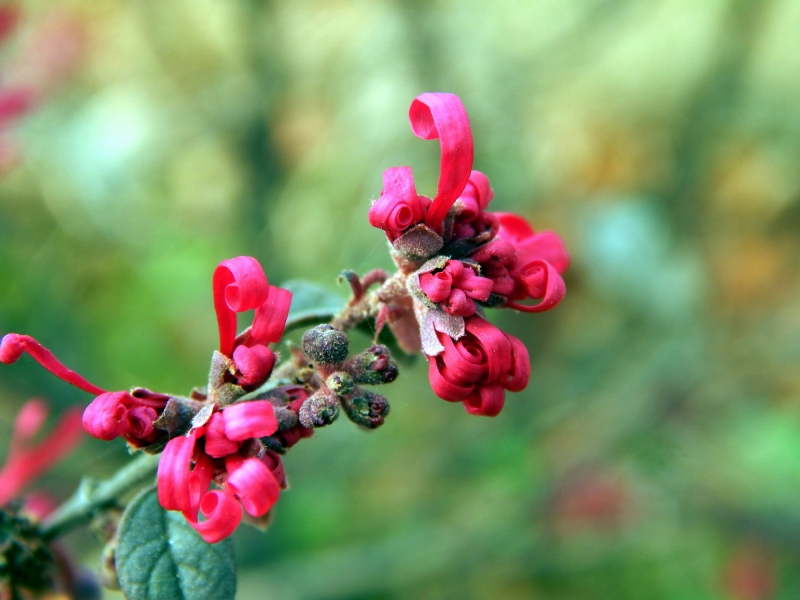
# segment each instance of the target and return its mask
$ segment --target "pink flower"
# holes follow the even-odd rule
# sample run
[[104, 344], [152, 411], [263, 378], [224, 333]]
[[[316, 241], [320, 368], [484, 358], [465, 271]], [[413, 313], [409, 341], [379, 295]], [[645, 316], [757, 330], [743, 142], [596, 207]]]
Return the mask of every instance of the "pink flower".
[[[469, 257], [481, 265], [483, 274], [494, 282], [493, 293], [507, 297], [506, 306], [525, 312], [542, 312], [556, 306], [565, 295], [566, 288], [561, 275], [569, 265], [570, 259], [563, 242], [557, 234], [547, 231], [536, 234], [530, 225], [523, 217], [509, 213], [493, 213], [499, 225], [497, 236], [490, 242], [474, 251]], [[532, 305], [524, 305], [517, 302], [526, 298], [539, 299], [539, 303]]]
[[527, 350], [520, 340], [501, 331], [493, 325], [477, 316], [466, 318], [464, 338], [454, 341], [446, 333], [436, 332], [445, 349], [441, 354], [429, 357], [429, 378], [434, 392], [443, 400], [463, 402], [468, 413], [494, 417], [503, 409], [505, 390], [520, 391], [527, 386], [530, 373], [529, 357]]
[[[215, 271], [213, 279], [214, 304], [218, 321], [221, 352], [231, 358], [236, 368], [236, 383], [246, 390], [256, 389], [270, 377], [277, 355], [266, 345], [281, 339], [291, 302], [291, 293], [287, 290], [269, 285], [258, 261], [252, 257], [242, 256], [221, 262]], [[82, 422], [87, 432], [98, 439], [111, 440], [121, 436], [132, 446], [137, 448], [152, 444], [167, 433], [153, 427], [171, 397], [138, 387], [130, 391], [109, 392], [91, 383], [58, 361], [52, 353], [30, 336], [9, 333], [0, 340], [0, 363], [13, 364], [26, 352], [45, 368], [63, 380], [97, 396], [84, 411]], [[236, 313], [256, 309], [253, 325], [240, 336], [236, 336]]]
[[152, 392], [142, 388], [136, 388], [131, 392], [106, 392], [96, 397], [84, 411], [82, 421], [85, 430], [95, 438], [108, 441], [121, 436], [134, 448], [150, 445], [164, 435], [163, 431], [155, 429], [154, 424], [169, 400], [169, 396]]
[[384, 182], [381, 197], [370, 207], [368, 218], [371, 225], [384, 230], [391, 241], [397, 238], [407, 229], [423, 221], [431, 202], [427, 197], [417, 195], [412, 173], [410, 167], [396, 167], [385, 170], [383, 177]]
[[[229, 405], [213, 415], [206, 424], [191, 431], [187, 437], [177, 437], [169, 441], [161, 457], [157, 477], [159, 502], [165, 509], [181, 511], [189, 522], [208, 543], [215, 543], [232, 534], [242, 519], [242, 507], [250, 516], [263, 517], [276, 502], [286, 482], [280, 458], [272, 452], [263, 450], [255, 438], [272, 435], [279, 429], [272, 405], [266, 400]], [[212, 482], [218, 487], [208, 490]]]
[[[214, 273], [213, 280], [214, 305], [217, 316], [220, 341], [219, 351], [233, 360], [237, 370], [237, 383], [245, 389], [255, 389], [268, 379], [276, 359], [274, 352], [267, 347], [269, 343], [279, 341], [283, 333], [290, 308], [292, 295], [288, 290], [269, 285], [262, 268], [256, 259], [248, 256], [242, 256], [220, 262]], [[250, 329], [240, 336], [236, 335], [237, 319], [236, 314], [252, 309], [256, 311], [253, 323]]]
[[19, 496], [28, 483], [35, 479], [74, 449], [80, 441], [82, 433], [81, 428], [81, 409], [75, 408], [66, 411], [50, 433], [36, 444], [31, 441], [41, 429], [49, 413], [49, 408], [43, 400], [33, 399], [25, 403], [16, 418], [6, 461], [0, 472], [0, 507]]
[[439, 139], [441, 151], [440, 174], [437, 193], [433, 200], [417, 195], [410, 167], [389, 168], [384, 174], [384, 188], [381, 196], [372, 206], [369, 213], [370, 224], [385, 231], [391, 242], [409, 228], [422, 222], [438, 233], [442, 234], [442, 224], [448, 212], [465, 188], [469, 179], [473, 161], [473, 141], [468, 117], [462, 102], [456, 95], [447, 93], [423, 93], [413, 100], [409, 110], [409, 118], [412, 130], [416, 136], [426, 140]]
[[84, 411], [82, 422], [87, 433], [99, 439], [109, 440], [122, 436], [134, 447], [145, 446], [153, 442], [164, 433], [154, 429], [153, 424], [166, 404], [168, 396], [151, 392], [142, 388], [137, 388], [132, 392], [108, 392], [88, 381], [58, 361], [52, 353], [30, 336], [9, 333], [0, 340], [0, 363], [11, 364], [17, 361], [23, 353], [28, 353], [46, 369], [61, 379], [83, 390], [93, 394], [99, 394]]
[[474, 300], [486, 302], [492, 292], [493, 283], [491, 279], [478, 276], [472, 268], [457, 260], [449, 260], [443, 269], [420, 274], [420, 287], [431, 302], [439, 303], [444, 311], [450, 314], [458, 316], [469, 316], [475, 313], [476, 307]]

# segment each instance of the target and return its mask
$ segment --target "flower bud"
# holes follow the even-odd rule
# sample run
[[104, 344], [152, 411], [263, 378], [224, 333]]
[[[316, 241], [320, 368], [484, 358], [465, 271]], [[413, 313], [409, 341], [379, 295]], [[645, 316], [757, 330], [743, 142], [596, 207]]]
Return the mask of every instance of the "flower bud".
[[302, 339], [302, 349], [309, 360], [316, 364], [334, 364], [343, 362], [347, 357], [349, 346], [349, 340], [346, 333], [329, 325], [319, 325], [305, 332]]
[[83, 425], [86, 431], [95, 438], [107, 441], [115, 438], [128, 431], [129, 425], [127, 418], [128, 410], [125, 403], [129, 397], [128, 392], [108, 392], [97, 396], [84, 411], [83, 418]]
[[378, 344], [372, 346], [363, 352], [350, 358], [345, 364], [345, 368], [352, 376], [355, 383], [373, 385], [389, 383], [395, 380], [398, 375], [398, 367], [387, 346]]
[[350, 374], [343, 372], [335, 372], [326, 379], [326, 387], [338, 396], [348, 395], [353, 391], [354, 385], [354, 381]]
[[352, 395], [343, 400], [343, 406], [348, 417], [355, 423], [362, 426], [373, 429], [378, 427], [384, 423], [384, 418], [389, 412], [389, 405], [387, 400], [383, 396], [362, 388], [356, 387]]
[[265, 346], [260, 344], [256, 344], [251, 347], [241, 345], [236, 348], [233, 353], [233, 359], [238, 375], [238, 383], [243, 389], [248, 390], [256, 388], [265, 382], [270, 375], [276, 360], [276, 356], [274, 352]]
[[315, 428], [324, 426], [333, 422], [339, 416], [339, 401], [335, 394], [326, 388], [321, 388], [304, 402], [299, 411], [299, 420], [303, 427], [310, 428]]

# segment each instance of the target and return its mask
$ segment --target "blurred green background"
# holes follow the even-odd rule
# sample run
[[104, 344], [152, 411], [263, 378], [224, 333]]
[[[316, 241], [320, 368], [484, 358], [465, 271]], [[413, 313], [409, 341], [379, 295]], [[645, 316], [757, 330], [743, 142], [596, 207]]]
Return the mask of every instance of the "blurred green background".
[[[404, 368], [397, 383], [385, 389], [393, 410], [383, 429], [365, 434], [343, 419], [293, 450], [284, 463], [293, 488], [282, 496], [267, 534], [242, 525], [236, 535], [241, 599], [800, 599], [800, 238], [800, 4], [794, 0], [438, 0], [430, 2], [390, 0], [66, 0], [59, 2], [24, 3], [22, 21], [0, 54], [6, 80], [25, 76], [26, 43], [55, 13], [72, 22], [83, 53], [39, 108], [2, 134], [18, 144], [21, 163], [0, 181], [0, 330], [30, 333], [92, 381], [110, 390], [139, 385], [182, 394], [203, 381], [216, 334], [209, 281], [216, 262], [241, 253], [259, 257], [272, 283], [303, 276], [344, 295], [334, 281], [340, 270], [389, 266], [384, 235], [367, 224], [368, 203], [379, 195], [383, 168], [411, 164], [421, 193], [435, 192], [439, 146], [413, 137], [405, 115], [413, 97], [424, 90], [457, 92], [469, 111], [475, 139], [475, 167], [490, 176], [495, 192], [494, 209], [522, 213], [538, 228], [561, 232], [575, 260], [566, 277], [569, 294], [557, 309], [543, 315], [495, 314], [497, 324], [525, 341], [531, 351], [532, 379], [526, 392], [508, 395], [505, 410], [495, 419], [476, 418], [433, 396], [422, 359]], [[31, 395], [45, 396], [59, 409], [90, 400], [25, 359], [0, 371], [3, 440], [17, 408]], [[39, 484], [64, 498], [83, 474], [106, 476], [127, 459], [124, 444], [87, 440], [73, 457]], [[87, 565], [95, 566], [100, 546], [85, 532], [69, 539]]]

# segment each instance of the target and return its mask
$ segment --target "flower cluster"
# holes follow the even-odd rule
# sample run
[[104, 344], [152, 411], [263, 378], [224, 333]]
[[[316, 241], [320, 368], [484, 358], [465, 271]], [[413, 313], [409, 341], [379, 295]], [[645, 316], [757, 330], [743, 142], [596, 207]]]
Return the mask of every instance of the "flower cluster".
[[[161, 456], [158, 473], [158, 498], [164, 509], [181, 511], [187, 520], [208, 543], [215, 543], [228, 536], [235, 530], [242, 518], [242, 508], [253, 517], [264, 517], [278, 499], [281, 489], [287, 487], [281, 461], [275, 452], [265, 449], [257, 438], [271, 435], [277, 431], [278, 425], [272, 404], [265, 400], [230, 405], [221, 409], [212, 404], [206, 422], [195, 426], [188, 435], [174, 438], [168, 443]], [[218, 485], [219, 489], [208, 490], [212, 481]], [[198, 511], [206, 518], [203, 522], [198, 519]]]
[[[432, 200], [417, 193], [410, 167], [389, 168], [384, 173], [382, 194], [369, 209], [369, 222], [386, 233], [395, 262], [406, 279], [411, 305], [399, 294], [383, 300], [386, 306], [383, 316], [401, 342], [414, 337], [399, 332], [412, 308], [419, 328], [419, 348], [428, 356], [430, 380], [435, 393], [445, 400], [462, 401], [469, 413], [494, 416], [503, 408], [504, 390], [519, 391], [527, 385], [530, 369], [527, 350], [518, 339], [497, 329], [484, 318], [483, 307], [506, 307], [525, 312], [541, 312], [557, 306], [567, 290], [561, 275], [569, 265], [569, 256], [560, 237], [551, 231], [536, 233], [522, 216], [487, 211], [494, 194], [485, 174], [472, 170], [474, 147], [467, 113], [459, 97], [449, 93], [424, 93], [412, 102], [409, 113], [412, 131], [421, 139], [440, 139], [441, 153], [440, 177], [436, 196]], [[413, 343], [406, 343], [407, 350], [416, 350]]]
[[[213, 353], [207, 387], [194, 389], [188, 397], [158, 393], [142, 388], [111, 392], [94, 385], [58, 361], [53, 354], [30, 336], [9, 333], [0, 342], [0, 363], [14, 363], [25, 352], [63, 380], [97, 396], [82, 413], [83, 429], [100, 440], [124, 438], [132, 448], [161, 454], [158, 470], [158, 498], [164, 509], [180, 511], [205, 540], [212, 544], [232, 534], [246, 513], [257, 521], [265, 518], [287, 484], [280, 456], [319, 427], [332, 423], [342, 411], [357, 425], [371, 430], [383, 424], [390, 407], [385, 398], [360, 386], [393, 382], [399, 371], [387, 347], [377, 343], [350, 357], [347, 332], [325, 324], [309, 329], [280, 372], [273, 376], [279, 358], [269, 345], [280, 341], [286, 327], [293, 296], [288, 290], [270, 285], [259, 262], [252, 257], [242, 256], [220, 262], [213, 274], [212, 288], [219, 333], [219, 349]], [[254, 310], [253, 324], [237, 335], [237, 313]]]
[[[278, 357], [267, 345], [281, 340], [293, 296], [288, 290], [270, 285], [259, 263], [253, 257], [243, 256], [220, 262], [213, 275], [213, 293], [220, 340], [219, 351], [214, 353], [209, 385], [186, 398], [153, 392], [144, 388], [110, 392], [96, 386], [58, 361], [52, 353], [30, 336], [9, 333], [0, 342], [0, 362], [11, 364], [26, 352], [57, 377], [96, 396], [83, 412], [82, 426], [91, 436], [108, 441], [122, 436], [131, 447], [157, 452], [164, 448], [158, 476], [159, 498], [166, 509], [181, 511], [207, 541], [218, 541], [233, 532], [241, 519], [241, 508], [236, 515], [239, 500], [251, 516], [262, 517], [277, 499], [280, 487], [286, 487], [279, 457], [257, 438], [276, 435], [271, 444], [281, 453], [311, 432], [298, 423], [297, 413], [310, 392], [299, 386], [281, 386], [272, 391], [270, 399], [233, 403], [268, 380]], [[2, 474], [7, 479], [9, 492], [18, 488], [11, 479], [22, 480], [31, 472], [38, 471], [47, 454], [39, 453], [37, 459], [24, 464], [14, 459]], [[256, 310], [252, 326], [237, 336], [237, 312]], [[206, 491], [212, 481], [220, 485], [221, 490]], [[206, 521], [198, 522], [198, 511], [208, 517]], [[208, 508], [219, 499], [220, 510]], [[276, 411], [281, 412], [281, 424], [276, 417]]]

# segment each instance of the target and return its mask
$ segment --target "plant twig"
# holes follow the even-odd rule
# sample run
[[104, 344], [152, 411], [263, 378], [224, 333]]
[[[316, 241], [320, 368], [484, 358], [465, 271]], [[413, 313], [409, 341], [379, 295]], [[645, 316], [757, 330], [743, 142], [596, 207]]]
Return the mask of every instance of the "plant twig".
[[137, 485], [152, 477], [158, 466], [159, 456], [143, 454], [129, 463], [110, 478], [100, 482], [87, 478], [83, 479], [76, 492], [42, 523], [42, 534], [47, 539], [53, 539], [90, 520], [96, 511], [108, 506]]

